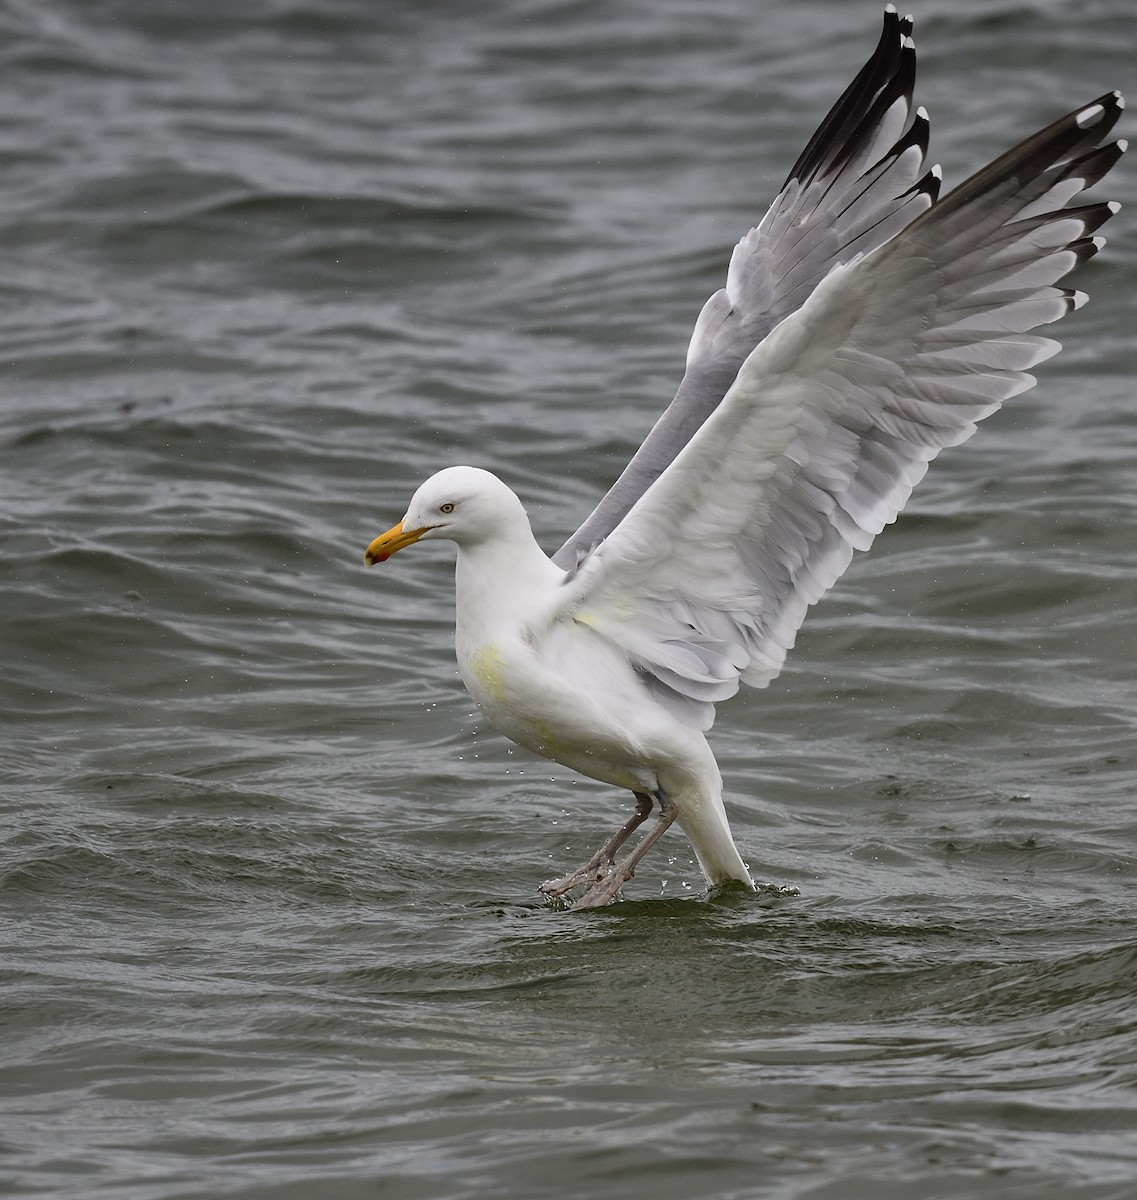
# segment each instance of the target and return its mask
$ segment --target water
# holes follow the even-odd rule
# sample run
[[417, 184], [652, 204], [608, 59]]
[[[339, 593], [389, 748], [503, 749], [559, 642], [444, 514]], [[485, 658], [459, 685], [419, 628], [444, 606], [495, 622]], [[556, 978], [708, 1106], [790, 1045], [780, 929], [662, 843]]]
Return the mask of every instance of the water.
[[[616, 907], [576, 916], [543, 905], [536, 884], [586, 856], [629, 809], [623, 797], [511, 749], [481, 724], [455, 677], [448, 551], [424, 546], [368, 574], [360, 553], [431, 469], [465, 459], [499, 470], [520, 491], [549, 550], [581, 519], [671, 394], [693, 318], [810, 131], [876, 41], [876, 4], [503, 0], [482, 13], [459, 3], [10, 1], [2, 7], [0, 483], [3, 1056], [0, 1060], [0, 1191], [50, 1197], [462, 1197], [1125, 1198], [1137, 1196], [1137, 685], [1137, 433], [1132, 396], [1135, 167], [1124, 161], [1100, 195], [1130, 202], [1080, 281], [1094, 301], [1064, 325], [1065, 355], [1040, 369], [1042, 383], [935, 465], [908, 512], [812, 615], [782, 679], [725, 707], [714, 732], [737, 839], [757, 878], [801, 893], [707, 900], [683, 839], [670, 835]], [[916, 9], [922, 93], [949, 181], [1070, 107], [1116, 85], [1137, 96], [1132, 18], [1125, 0], [1070, 5], [933, 1]]]

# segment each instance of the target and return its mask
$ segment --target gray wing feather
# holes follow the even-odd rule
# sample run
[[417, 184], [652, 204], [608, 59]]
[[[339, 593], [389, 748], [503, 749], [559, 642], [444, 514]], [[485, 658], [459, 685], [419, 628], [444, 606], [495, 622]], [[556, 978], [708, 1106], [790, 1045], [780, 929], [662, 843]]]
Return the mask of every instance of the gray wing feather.
[[777, 675], [807, 610], [898, 513], [940, 449], [965, 441], [980, 420], [1035, 383], [1026, 370], [1059, 350], [1059, 343], [1028, 331], [1061, 318], [1085, 298], [1057, 283], [1103, 244], [1093, 233], [1118, 209], [1113, 203], [1063, 207], [1106, 173], [1124, 150], [1124, 143], [1099, 144], [1119, 118], [1122, 97], [1113, 92], [1054, 123], [966, 181], [880, 248], [830, 272], [802, 307], [785, 319], [748, 358], [720, 406], [598, 550], [566, 581], [563, 618], [582, 620], [622, 649], [663, 704], [696, 728], [710, 725], [715, 703], [736, 691], [740, 680], [762, 686]]
[[877, 49], [813, 135], [762, 222], [739, 242], [731, 256], [726, 286], [711, 297], [700, 314], [688, 350], [685, 373], [675, 397], [598, 507], [552, 558], [559, 566], [572, 571], [614, 528], [718, 406], [750, 352], [778, 322], [801, 305], [818, 282], [834, 266], [882, 244], [932, 204], [938, 192], [939, 173], [924, 171], [929, 122], [921, 109], [909, 127], [915, 71], [910, 18], [900, 18], [889, 5]]

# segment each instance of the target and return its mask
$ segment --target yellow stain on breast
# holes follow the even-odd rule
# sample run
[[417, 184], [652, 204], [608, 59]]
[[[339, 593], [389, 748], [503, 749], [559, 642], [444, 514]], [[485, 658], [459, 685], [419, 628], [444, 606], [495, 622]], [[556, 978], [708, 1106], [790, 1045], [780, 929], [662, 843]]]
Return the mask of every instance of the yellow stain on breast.
[[479, 647], [466, 660], [469, 681], [476, 684], [481, 696], [475, 695], [486, 714], [500, 731], [517, 743], [539, 754], [589, 775], [633, 789], [643, 785], [639, 775], [629, 771], [625, 776], [612, 774], [616, 764], [606, 762], [601, 751], [573, 735], [572, 727], [564, 728], [557, 719], [554, 696], [549, 697], [548, 705], [537, 706], [520, 698], [518, 686], [509, 683], [505, 656], [497, 646], [490, 643]]
[[571, 757], [577, 749], [560, 737], [547, 722], [531, 711], [519, 711], [510, 704], [510, 695], [505, 673], [505, 661], [502, 652], [492, 644], [487, 644], [475, 651], [468, 660], [470, 669], [486, 699], [502, 709], [496, 715], [500, 724], [508, 713], [508, 720], [498, 726], [512, 739], [540, 754], [561, 762], [572, 761]]
[[579, 755], [580, 748], [561, 738], [548, 723], [542, 720], [533, 720], [533, 726], [540, 740], [538, 748], [539, 752], [556, 761], [564, 763], [571, 763], [574, 757]]
[[504, 673], [504, 659], [500, 650], [491, 643], [481, 647], [472, 654], [470, 660], [471, 669], [480, 686], [488, 696], [496, 702], [505, 705], [507, 697], [507, 691]]

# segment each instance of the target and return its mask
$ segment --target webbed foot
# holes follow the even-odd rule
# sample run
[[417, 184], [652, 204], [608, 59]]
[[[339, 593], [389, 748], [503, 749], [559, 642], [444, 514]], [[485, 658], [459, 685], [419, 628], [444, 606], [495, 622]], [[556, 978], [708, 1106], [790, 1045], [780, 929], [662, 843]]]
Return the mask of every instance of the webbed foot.
[[614, 868], [616, 853], [628, 838], [650, 815], [653, 801], [651, 796], [645, 793], [635, 793], [637, 801], [635, 812], [590, 860], [574, 871], [560, 878], [548, 881], [540, 886], [539, 891], [549, 897], [558, 897], [575, 887], [583, 885], [597, 885], [603, 882]]
[[[634, 876], [636, 867], [648, 851], [677, 818], [679, 809], [660, 791], [655, 794], [660, 803], [661, 812], [656, 824], [621, 862], [615, 863], [609, 850], [611, 842], [599, 853], [598, 859], [605, 855], [602, 873], [593, 877], [583, 875], [592, 862], [567, 879], [582, 874], [577, 883], [591, 883], [586, 891], [571, 903], [572, 910], [602, 907], [612, 902], [622, 886]], [[643, 822], [651, 810], [651, 797], [637, 795], [640, 800], [636, 815], [620, 832], [622, 843], [634, 828]]]

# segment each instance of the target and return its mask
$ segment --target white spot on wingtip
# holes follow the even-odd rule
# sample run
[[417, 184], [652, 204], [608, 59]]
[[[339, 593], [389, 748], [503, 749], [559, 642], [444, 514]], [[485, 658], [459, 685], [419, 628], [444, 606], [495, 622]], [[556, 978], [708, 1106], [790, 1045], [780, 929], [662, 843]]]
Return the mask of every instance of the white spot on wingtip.
[[1078, 126], [1083, 129], [1088, 127], [1094, 123], [1104, 112], [1104, 107], [1099, 103], [1090, 106], [1076, 114], [1075, 119]]
[[931, 173], [935, 179], [942, 182], [943, 176], [942, 168], [939, 164], [935, 164], [931, 169]]
[[902, 39], [901, 45], [904, 49], [913, 50], [915, 49], [913, 38], [909, 35], [905, 35]]
[[921, 105], [916, 109], [916, 115], [926, 121], [929, 121], [929, 116], [925, 107]]
[[1087, 293], [1080, 291], [1073, 291], [1070, 297], [1074, 310], [1079, 309], [1085, 304], [1088, 299]]
[[1106, 244], [1106, 239], [1101, 236], [1095, 236], [1090, 239], [1096, 250], [1100, 251]]
[[1112, 215], [1116, 215], [1121, 210], [1122, 206], [1119, 202], [1113, 201], [1107, 201], [1106, 205]]
[[894, 4], [888, 3], [885, 7], [885, 14], [895, 14], [897, 10], [896, 9]]
[[1116, 144], [1121, 152], [1127, 152], [1129, 143], [1127, 139], [1118, 139]]

